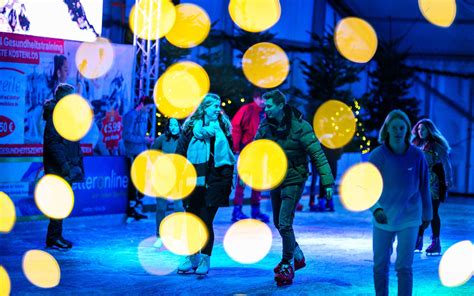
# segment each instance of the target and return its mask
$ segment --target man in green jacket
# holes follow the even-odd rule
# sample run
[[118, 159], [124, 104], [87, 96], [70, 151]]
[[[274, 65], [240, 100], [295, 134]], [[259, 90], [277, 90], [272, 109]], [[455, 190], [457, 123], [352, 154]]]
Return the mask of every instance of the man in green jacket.
[[273, 212], [273, 221], [282, 238], [283, 244], [283, 253], [281, 262], [274, 269], [276, 282], [279, 286], [291, 284], [294, 277], [294, 271], [305, 266], [305, 258], [295, 239], [293, 224], [296, 206], [301, 197], [308, 174], [308, 155], [319, 172], [328, 200], [332, 198], [334, 181], [329, 164], [319, 142], [314, 133], [312, 127], [307, 121], [303, 120], [300, 112], [286, 103], [285, 95], [277, 89], [264, 94], [266, 117], [259, 126], [255, 139], [267, 139], [276, 142], [284, 151], [288, 160], [288, 167], [286, 177], [279, 186], [271, 191], [271, 197]]

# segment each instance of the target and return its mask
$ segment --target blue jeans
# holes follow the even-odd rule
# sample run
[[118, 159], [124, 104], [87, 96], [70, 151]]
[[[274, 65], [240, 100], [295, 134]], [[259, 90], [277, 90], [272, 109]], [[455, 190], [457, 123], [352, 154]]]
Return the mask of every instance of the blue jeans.
[[393, 251], [393, 243], [396, 235], [398, 241], [397, 250], [397, 258], [395, 264], [395, 269], [397, 273], [398, 281], [398, 295], [407, 296], [412, 295], [413, 281], [413, 277], [412, 268], [414, 252], [418, 231], [418, 227], [407, 228], [399, 231], [386, 231], [373, 226], [373, 241], [374, 265], [373, 269], [374, 275], [374, 283], [375, 291], [377, 296], [384, 296], [389, 295], [388, 291], [389, 285], [389, 277], [390, 257]]

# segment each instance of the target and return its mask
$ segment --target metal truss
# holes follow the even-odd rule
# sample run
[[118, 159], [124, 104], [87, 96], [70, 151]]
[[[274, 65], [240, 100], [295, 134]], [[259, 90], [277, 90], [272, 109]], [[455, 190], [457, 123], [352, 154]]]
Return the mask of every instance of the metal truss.
[[[145, 17], [145, 25], [141, 28], [137, 28], [138, 20], [137, 16], [134, 19], [134, 26], [135, 30], [133, 39], [134, 53], [134, 68], [132, 87], [132, 97], [136, 100], [143, 96], [152, 96], [153, 92], [154, 86], [159, 77], [159, 56], [159, 31], [152, 28], [153, 24], [151, 20], [160, 18], [160, 7], [157, 9], [153, 9], [153, 4], [156, 3], [161, 4], [161, 2], [156, 0], [148, 0], [148, 7], [140, 7], [139, 2], [142, 0], [135, 0], [135, 11], [136, 15], [140, 15]], [[150, 134], [155, 135], [156, 117], [151, 115], [152, 121]], [[156, 105], [153, 110], [154, 115], [156, 112]], [[138, 36], [147, 36], [143, 39]], [[156, 36], [152, 36], [152, 32], [156, 34]], [[141, 31], [136, 30], [141, 29]]]

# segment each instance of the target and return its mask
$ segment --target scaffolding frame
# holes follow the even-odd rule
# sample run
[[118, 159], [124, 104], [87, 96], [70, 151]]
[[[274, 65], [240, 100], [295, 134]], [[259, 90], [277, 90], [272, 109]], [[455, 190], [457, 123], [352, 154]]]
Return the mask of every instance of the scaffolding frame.
[[[137, 33], [138, 17], [134, 17], [133, 47], [134, 49], [133, 74], [131, 93], [135, 106], [139, 97], [146, 96], [153, 97], [153, 91], [155, 84], [158, 80], [160, 74], [159, 71], [160, 47], [159, 30], [155, 31], [156, 35], [152, 37], [153, 27], [152, 19], [161, 19], [161, 1], [151, 0], [148, 1], [148, 7], [141, 7], [139, 4], [142, 0], [135, 0], [135, 15], [140, 15], [145, 17], [144, 26]], [[156, 116], [152, 116], [150, 135], [154, 138], [156, 129]], [[158, 3], [158, 9], [153, 9], [153, 3]], [[156, 115], [156, 105], [154, 105], [152, 114]], [[143, 39], [138, 36], [147, 36]]]

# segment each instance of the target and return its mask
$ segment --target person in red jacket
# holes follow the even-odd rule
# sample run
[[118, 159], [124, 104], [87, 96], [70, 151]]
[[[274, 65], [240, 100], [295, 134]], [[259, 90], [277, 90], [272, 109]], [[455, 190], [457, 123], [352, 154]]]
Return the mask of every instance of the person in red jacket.
[[[253, 92], [253, 102], [245, 105], [240, 108], [232, 119], [232, 129], [233, 147], [234, 153], [239, 154], [242, 149], [253, 140], [257, 132], [261, 119], [263, 119], [265, 115], [264, 110], [265, 104], [265, 100], [261, 97], [262, 93], [259, 89]], [[243, 199], [245, 186], [238, 176], [237, 178], [234, 200], [234, 207], [231, 220], [234, 222], [249, 218], [242, 211]], [[260, 211], [260, 192], [252, 189], [251, 198], [251, 217], [260, 220], [265, 223], [269, 222], [269, 217]]]

